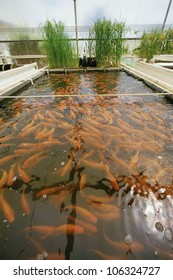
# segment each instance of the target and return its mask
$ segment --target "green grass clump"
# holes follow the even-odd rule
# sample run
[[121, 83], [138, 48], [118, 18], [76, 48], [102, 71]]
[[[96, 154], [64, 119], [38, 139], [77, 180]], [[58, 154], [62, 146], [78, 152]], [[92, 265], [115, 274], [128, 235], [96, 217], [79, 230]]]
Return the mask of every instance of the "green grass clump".
[[45, 40], [43, 46], [48, 59], [49, 67], [53, 68], [64, 67], [74, 67], [78, 66], [78, 60], [75, 48], [72, 44], [68, 37], [65, 33], [65, 29], [63, 24], [60, 22], [56, 23], [55, 19], [53, 22], [52, 22], [48, 20], [43, 27], [43, 31], [44, 33], [43, 35]]
[[124, 48], [124, 43], [123, 36], [125, 28], [125, 24], [123, 22], [121, 23], [116, 22], [112, 23], [111, 20], [107, 20], [107, 19], [102, 20], [102, 22], [99, 18], [94, 24], [93, 28], [92, 30], [94, 35], [93, 36], [95, 39], [95, 54], [97, 65], [98, 67], [117, 66], [120, 64], [121, 58], [126, 51], [127, 51], [125, 47]]
[[165, 54], [172, 54], [173, 52], [173, 29], [170, 29], [166, 31], [160, 31], [156, 29], [149, 33], [144, 32], [141, 38], [141, 45], [133, 52], [136, 54], [141, 58], [146, 59], [147, 62], [150, 62], [154, 55]]

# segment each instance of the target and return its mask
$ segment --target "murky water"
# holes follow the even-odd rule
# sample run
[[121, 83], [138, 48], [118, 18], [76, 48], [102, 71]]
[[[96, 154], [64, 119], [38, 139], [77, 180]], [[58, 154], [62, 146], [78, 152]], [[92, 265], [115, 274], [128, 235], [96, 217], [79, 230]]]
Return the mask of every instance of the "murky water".
[[[38, 80], [35, 85], [20, 93], [21, 98], [15, 98], [2, 105], [0, 111], [0, 259], [173, 259], [173, 199], [172, 195], [173, 167], [173, 106], [167, 102], [165, 98], [146, 94], [154, 92], [142, 83], [122, 72], [98, 73], [55, 75]], [[129, 93], [144, 93], [139, 96], [125, 95]], [[33, 97], [37, 95], [46, 95], [46, 97]]]

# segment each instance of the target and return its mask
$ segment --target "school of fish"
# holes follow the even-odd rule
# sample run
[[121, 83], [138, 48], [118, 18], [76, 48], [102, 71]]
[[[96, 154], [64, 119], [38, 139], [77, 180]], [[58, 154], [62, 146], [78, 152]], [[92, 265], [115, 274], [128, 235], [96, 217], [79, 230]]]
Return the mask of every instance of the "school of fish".
[[[53, 76], [47, 80], [48, 86], [52, 86], [53, 90], [48, 98], [21, 98], [7, 103], [1, 108], [0, 121], [0, 246], [2, 250], [6, 236], [5, 225], [16, 226], [15, 231], [19, 240], [20, 254], [15, 258], [28, 259], [72, 259], [78, 258], [73, 251], [74, 243], [74, 238], [80, 242], [94, 238], [115, 252], [110, 254], [108, 250], [98, 246], [86, 249], [82, 244], [81, 250], [85, 249], [86, 258], [112, 259], [145, 258], [145, 243], [131, 227], [139, 219], [131, 217], [139, 210], [150, 206], [150, 219], [146, 213], [146, 224], [153, 228], [152, 239], [158, 233], [154, 226], [155, 222], [162, 222], [165, 228], [169, 228], [170, 240], [173, 229], [173, 224], [170, 217], [173, 211], [170, 206], [173, 196], [173, 162], [170, 157], [173, 140], [173, 116], [169, 115], [168, 108], [171, 112], [171, 103], [167, 107], [165, 102], [161, 102], [151, 98], [145, 104], [145, 97], [115, 96], [118, 90], [123, 91], [121, 77], [119, 82], [113, 74], [94, 73], [83, 75], [69, 74], [60, 76]], [[112, 235], [107, 228], [114, 224], [117, 231], [119, 223], [124, 223], [124, 236], [129, 234], [128, 230], [133, 232], [133, 241], [129, 246], [120, 234]], [[169, 244], [165, 243], [159, 254], [165, 258], [172, 259], [172, 254], [167, 252]], [[50, 250], [48, 245], [50, 238], [57, 248], [56, 252]], [[169, 207], [170, 214], [166, 220], [162, 208], [166, 212]], [[41, 85], [32, 90], [35, 94], [41, 90]], [[20, 214], [25, 220], [20, 225]], [[111, 97], [106, 97], [107, 93], [112, 93]], [[30, 254], [29, 246], [33, 255]], [[4, 256], [0, 254], [2, 260]]]

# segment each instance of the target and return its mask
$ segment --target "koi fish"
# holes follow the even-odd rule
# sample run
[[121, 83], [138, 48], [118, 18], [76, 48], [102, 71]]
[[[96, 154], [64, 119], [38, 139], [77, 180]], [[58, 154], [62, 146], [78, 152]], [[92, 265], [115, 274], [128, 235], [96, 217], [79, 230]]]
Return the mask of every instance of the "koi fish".
[[54, 193], [60, 190], [58, 188], [57, 186], [55, 187], [46, 188], [40, 191], [35, 194], [35, 197], [38, 198], [42, 197], [44, 195], [49, 195]]
[[2, 143], [16, 138], [16, 136], [11, 135], [7, 135], [5, 136], [0, 138], [0, 143]]
[[94, 249], [90, 249], [89, 251], [95, 252], [98, 256], [105, 260], [125, 260], [125, 258], [116, 256], [117, 255], [113, 256], [115, 255], [109, 255], [102, 252], [98, 250]]
[[117, 196], [110, 196], [112, 197], [104, 196], [89, 195], [85, 195], [86, 200], [87, 198], [88, 203], [92, 202], [96, 203], [100, 203], [100, 204], [102, 203], [115, 201], [116, 197]]
[[94, 150], [90, 149], [92, 150], [88, 151], [85, 155], [84, 153], [84, 156], [80, 157], [83, 159], [87, 159], [93, 155], [94, 154]]
[[100, 138], [92, 137], [88, 137], [85, 142], [86, 143], [90, 144], [89, 145], [98, 149], [106, 149], [107, 146], [105, 142], [101, 139], [101, 136]]
[[110, 182], [112, 186], [115, 190], [119, 190], [119, 186], [116, 180], [112, 174], [109, 169], [108, 163], [106, 163], [105, 168], [106, 176], [107, 178]]
[[123, 175], [128, 175], [130, 174], [130, 170], [128, 164], [124, 161], [117, 157], [113, 151], [111, 151], [112, 158], [117, 165], [122, 169], [122, 173], [126, 173]]
[[75, 223], [75, 224], [83, 227], [84, 228], [84, 232], [87, 233], [96, 233], [97, 231], [97, 227], [94, 225], [85, 221], [81, 220], [77, 218], [75, 218], [71, 216], [68, 218]]
[[52, 253], [48, 253], [48, 256], [44, 259], [49, 260], [65, 260], [65, 255], [63, 253], [55, 252], [50, 252]]
[[141, 252], [145, 249], [144, 248], [143, 244], [137, 241], [132, 242], [132, 243], [133, 244], [129, 245], [122, 241], [113, 241], [108, 238], [104, 232], [104, 237], [106, 241], [107, 241], [110, 246], [116, 249], [121, 251], [125, 251], [129, 249], [130, 246], [131, 250], [131, 251], [140, 252]]
[[83, 189], [86, 184], [86, 173], [85, 173], [83, 174], [82, 174], [80, 179], [79, 186], [80, 191], [83, 195]]
[[[51, 235], [56, 235], [65, 234], [69, 235], [78, 234], [83, 234], [84, 232], [84, 228], [80, 226], [72, 224], [64, 224], [60, 226], [32, 226], [32, 229], [33, 231], [36, 231], [42, 234], [43, 234], [41, 238], [43, 240], [50, 236]], [[18, 232], [21, 233], [25, 231], [30, 231], [31, 229], [30, 227], [28, 227]]]
[[8, 162], [9, 161], [13, 160], [11, 159], [16, 159], [17, 157], [21, 157], [21, 155], [19, 154], [14, 154], [16, 155], [11, 155], [4, 157], [0, 159], [0, 165], [2, 165]]
[[129, 163], [129, 167], [130, 169], [134, 169], [137, 165], [138, 163], [139, 151], [139, 149], [136, 153], [131, 159]]
[[66, 198], [70, 195], [70, 191], [66, 190], [59, 190], [61, 191], [57, 191], [59, 192], [57, 193], [52, 197], [50, 199], [53, 204], [57, 206], [58, 205], [59, 205], [64, 202]]
[[32, 148], [36, 148], [36, 150], [38, 146], [39, 148], [40, 142], [39, 144], [37, 143], [29, 143], [25, 142], [20, 144], [19, 143], [18, 147], [23, 148], [28, 148], [28, 149]]
[[32, 166], [32, 164], [33, 164], [38, 160], [41, 155], [45, 153], [45, 151], [41, 151], [41, 152], [36, 153], [38, 154], [33, 155], [24, 161], [23, 166], [22, 164], [22, 168], [24, 168], [24, 169], [28, 167]]
[[40, 125], [41, 124], [37, 124], [37, 125], [31, 127], [27, 130], [23, 131], [18, 135], [24, 137], [25, 137], [32, 133], [36, 131]]
[[12, 186], [12, 185], [14, 181], [13, 180], [15, 179], [13, 179], [15, 175], [15, 171], [16, 165], [18, 163], [14, 163], [13, 166], [12, 164], [8, 174], [7, 183], [6, 181], [7, 186]]
[[16, 145], [11, 143], [3, 144], [0, 143], [0, 148], [11, 147], [11, 146], [15, 146]]
[[79, 206], [73, 205], [68, 205], [70, 206], [66, 206], [66, 209], [72, 210], [75, 209], [77, 213], [78, 214], [82, 217], [90, 222], [95, 223], [97, 222], [97, 220], [96, 216], [86, 209]]
[[17, 154], [21, 154], [19, 155], [23, 156], [34, 153], [38, 151], [38, 147], [32, 147], [34, 148], [29, 148], [28, 150], [28, 148], [26, 149], [22, 148], [24, 149], [20, 148], [22, 149], [16, 149], [14, 152]]
[[50, 137], [50, 140], [52, 138], [55, 131], [55, 129], [56, 128], [52, 127], [53, 128], [43, 134], [42, 138], [46, 138]]
[[155, 130], [153, 130], [147, 127], [147, 129], [145, 126], [144, 130], [150, 135], [154, 135], [152, 136], [160, 138], [163, 140], [168, 140], [168, 137], [166, 135], [159, 132]]
[[44, 128], [44, 129], [37, 133], [36, 134], [35, 138], [36, 140], [40, 139], [45, 138], [45, 133], [49, 131], [47, 127]]
[[20, 163], [21, 162], [19, 162], [17, 170], [19, 177], [22, 178], [23, 182], [27, 183], [30, 182], [30, 178], [28, 174], [21, 168]]
[[110, 213], [118, 213], [119, 215], [119, 208], [115, 205], [110, 204], [106, 203], [99, 203], [95, 201], [90, 201], [89, 203], [92, 207], [93, 208], [100, 212], [101, 213], [105, 213], [103, 214]]
[[6, 170], [0, 169], [2, 173], [2, 176], [0, 180], [0, 189], [2, 189], [6, 182], [8, 177]]
[[73, 160], [70, 158], [66, 164], [65, 166], [60, 169], [60, 176], [63, 177], [69, 172], [70, 172], [71, 169], [73, 164]]
[[60, 113], [55, 111], [51, 112], [59, 118], [64, 118], [64, 116]]
[[59, 127], [66, 130], [66, 129], [69, 130], [67, 129], [72, 129], [73, 127], [73, 125], [72, 125], [67, 122], [60, 122], [62, 123], [58, 124]]
[[23, 189], [21, 193], [21, 202], [22, 208], [25, 214], [28, 215], [30, 214], [30, 208], [28, 204], [28, 202], [25, 195], [25, 189]]
[[45, 141], [39, 144], [42, 146], [40, 147], [44, 146], [57, 145], [62, 144], [59, 140], [55, 139], [50, 139], [46, 141]]
[[33, 119], [32, 121], [29, 121], [31, 122], [22, 129], [23, 132], [26, 131], [32, 127], [34, 127], [32, 126], [36, 123], [35, 122]]
[[45, 115], [46, 115], [52, 120], [55, 122], [57, 121], [56, 117], [53, 115], [51, 114], [53, 113], [48, 110], [46, 110]]
[[15, 218], [14, 212], [12, 208], [8, 202], [6, 201], [4, 197], [3, 192], [0, 192], [0, 206], [5, 216], [9, 223], [10, 221], [10, 223], [14, 222]]
[[92, 168], [101, 170], [105, 170], [105, 168], [103, 164], [101, 163], [95, 162], [91, 160], [81, 159], [80, 162], [85, 165]]

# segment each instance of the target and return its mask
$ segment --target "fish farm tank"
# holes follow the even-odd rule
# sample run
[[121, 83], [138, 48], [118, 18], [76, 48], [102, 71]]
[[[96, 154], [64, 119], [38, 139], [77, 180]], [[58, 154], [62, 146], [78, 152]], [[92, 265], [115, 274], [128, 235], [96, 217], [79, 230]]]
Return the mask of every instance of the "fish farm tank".
[[115, 260], [173, 259], [173, 140], [173, 106], [165, 97], [156, 94], [153, 89], [122, 71], [57, 74], [45, 75], [36, 81], [33, 86], [27, 87], [1, 104], [0, 115], [0, 259], [7, 260], [30, 260], [34, 259], [59, 260], [98, 260], [102, 259]]

